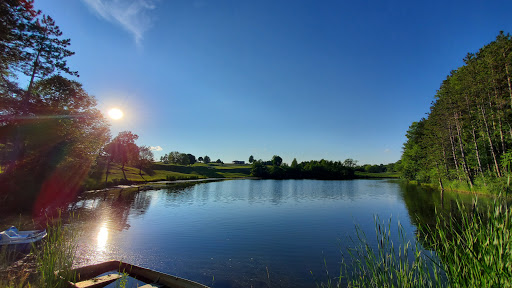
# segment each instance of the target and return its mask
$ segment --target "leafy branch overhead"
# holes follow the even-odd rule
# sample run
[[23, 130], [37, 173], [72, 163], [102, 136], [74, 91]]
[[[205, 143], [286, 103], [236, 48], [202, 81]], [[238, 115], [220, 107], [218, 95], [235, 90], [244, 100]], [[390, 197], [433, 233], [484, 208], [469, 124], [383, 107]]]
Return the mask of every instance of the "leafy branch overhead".
[[[63, 34], [52, 18], [35, 9], [33, 0], [0, 0], [0, 164], [2, 173], [0, 174], [1, 198], [19, 205], [10, 205], [9, 207], [28, 207], [39, 212], [72, 198], [77, 194], [91, 170], [98, 162], [98, 156], [110, 136], [109, 126], [102, 114], [96, 107], [96, 100], [85, 91], [79, 82], [65, 78], [61, 74], [78, 76], [77, 72], [70, 69], [67, 64], [67, 58], [75, 53], [69, 50], [70, 40], [63, 38]], [[27, 76], [27, 83], [23, 85], [17, 82], [20, 74]]]

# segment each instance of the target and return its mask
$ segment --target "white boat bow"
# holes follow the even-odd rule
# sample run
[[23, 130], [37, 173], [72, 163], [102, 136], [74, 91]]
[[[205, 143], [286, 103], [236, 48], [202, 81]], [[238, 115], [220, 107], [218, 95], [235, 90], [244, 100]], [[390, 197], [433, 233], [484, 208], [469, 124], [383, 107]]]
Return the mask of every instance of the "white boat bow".
[[19, 231], [16, 227], [13, 226], [8, 229], [4, 231], [0, 232], [0, 245], [7, 245], [26, 244], [33, 243], [42, 240], [47, 234], [46, 230]]

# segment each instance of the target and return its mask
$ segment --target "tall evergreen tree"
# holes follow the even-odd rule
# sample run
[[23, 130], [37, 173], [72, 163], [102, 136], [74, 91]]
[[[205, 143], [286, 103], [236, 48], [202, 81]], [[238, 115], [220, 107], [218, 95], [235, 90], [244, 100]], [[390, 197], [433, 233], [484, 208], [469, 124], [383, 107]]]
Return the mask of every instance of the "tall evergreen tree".
[[[494, 178], [501, 178], [503, 174], [503, 155], [509, 153], [512, 142], [512, 83], [511, 79], [512, 55], [512, 40], [509, 34], [500, 33], [494, 41], [483, 47], [476, 53], [469, 53], [464, 59], [464, 65], [453, 71], [442, 83], [436, 95], [427, 118], [412, 125], [408, 132], [403, 154], [399, 167], [404, 178], [425, 181], [438, 182], [442, 188], [443, 179], [466, 182], [470, 188], [478, 178], [485, 185]], [[415, 137], [418, 124], [423, 122], [422, 137]]]

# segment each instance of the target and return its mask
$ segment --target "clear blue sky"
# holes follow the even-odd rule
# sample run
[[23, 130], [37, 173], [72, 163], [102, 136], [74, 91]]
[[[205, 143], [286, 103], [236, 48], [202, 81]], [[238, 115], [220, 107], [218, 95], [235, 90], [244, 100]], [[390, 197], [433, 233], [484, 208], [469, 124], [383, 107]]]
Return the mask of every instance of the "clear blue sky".
[[493, 40], [500, 30], [512, 33], [512, 1], [290, 1], [116, 0], [36, 0], [36, 7], [54, 18], [66, 37], [71, 39], [71, 49], [77, 53], [68, 60], [69, 67], [80, 72], [80, 81], [88, 92], [96, 97], [103, 112], [116, 105], [126, 113], [122, 121], [111, 121], [113, 136], [123, 130], [130, 130], [139, 135], [138, 145], [160, 146], [163, 150], [155, 152], [156, 158], [173, 150], [230, 162], [234, 160], [247, 160], [251, 153], [257, 159], [268, 159], [279, 154], [289, 164], [294, 157], [299, 161], [318, 159], [341, 160], [352, 158], [362, 163], [377, 164], [395, 162], [400, 158], [406, 131], [411, 123], [424, 117], [441, 82], [451, 70], [461, 66], [463, 57]]

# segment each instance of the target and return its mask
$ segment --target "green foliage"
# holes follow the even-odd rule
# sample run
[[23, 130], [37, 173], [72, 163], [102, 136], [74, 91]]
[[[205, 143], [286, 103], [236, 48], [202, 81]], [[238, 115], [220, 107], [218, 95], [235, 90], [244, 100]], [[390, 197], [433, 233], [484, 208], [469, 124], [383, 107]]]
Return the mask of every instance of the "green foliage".
[[189, 160], [188, 159], [188, 164], [191, 165], [195, 164], [197, 161], [195, 156], [191, 154], [187, 154], [187, 156]]
[[458, 181], [472, 191], [480, 189], [477, 179], [486, 187], [488, 182], [493, 182], [495, 178], [508, 177], [510, 159], [507, 152], [512, 145], [512, 136], [509, 132], [512, 112], [512, 41], [511, 35], [501, 32], [494, 41], [483, 47], [476, 53], [469, 53], [464, 59], [465, 65], [453, 71], [442, 83], [436, 94], [427, 118], [412, 124], [407, 133], [407, 138], [401, 160], [397, 167], [405, 179], [428, 183], [437, 183], [442, 189], [445, 182]]
[[298, 163], [295, 157], [292, 162], [290, 167], [293, 169], [296, 169], [298, 165]]
[[152, 168], [152, 164], [154, 156], [149, 146], [140, 146], [139, 149], [139, 153], [137, 161], [137, 166], [139, 169], [139, 174], [143, 175], [142, 174], [142, 171], [146, 172], [149, 175], [154, 175], [154, 172]]
[[357, 161], [353, 159], [349, 158], [347, 159], [343, 162], [344, 166], [352, 168], [356, 168], [357, 164], [358, 161]]
[[138, 138], [138, 136], [130, 131], [121, 131], [105, 148], [105, 152], [107, 152], [112, 159], [113, 162], [123, 165], [126, 165], [128, 162], [133, 163], [138, 157], [139, 149], [135, 142]]
[[335, 180], [348, 179], [353, 179], [355, 174], [353, 168], [346, 167], [342, 162], [338, 161], [329, 161], [323, 159], [319, 161], [311, 161], [301, 162], [298, 166], [297, 170], [300, 178], [315, 179]]
[[[75, 53], [67, 49], [70, 44], [70, 39], [61, 39], [62, 33], [51, 17], [46, 15], [41, 15], [40, 11], [34, 9], [32, 1], [21, 1], [7, 0], [0, 3], [0, 15], [2, 20], [0, 24], [0, 67], [0, 85], [5, 92], [13, 93], [18, 97], [30, 96], [35, 78], [45, 78], [50, 76], [56, 71], [78, 76], [77, 72], [71, 71], [67, 65], [66, 58]], [[27, 91], [23, 91], [12, 80], [19, 71], [31, 79]], [[2, 100], [16, 100], [18, 99], [6, 97]], [[24, 103], [28, 103], [27, 99], [23, 99]]]
[[286, 167], [276, 165], [272, 165], [271, 167], [270, 165], [269, 173], [272, 179], [283, 179], [287, 178], [286, 171], [287, 171]]
[[264, 164], [263, 164], [261, 160], [257, 160], [252, 163], [251, 172], [251, 176], [265, 178], [269, 176], [269, 172], [267, 166]]
[[[101, 150], [110, 137], [109, 127], [102, 114], [96, 107], [95, 99], [87, 94], [80, 83], [64, 78], [61, 73], [78, 76], [77, 72], [71, 71], [66, 62], [68, 57], [75, 53], [69, 50], [70, 40], [62, 38], [62, 33], [52, 18], [34, 9], [32, 0], [8, 0], [0, 2], [0, 161], [3, 170], [0, 176], [0, 198], [9, 209], [33, 209], [34, 213], [39, 213], [45, 210], [52, 210], [76, 196], [92, 167], [102, 161], [95, 161]], [[20, 87], [16, 77], [23, 74], [28, 77], [28, 89]]]
[[116, 163], [122, 166], [121, 170], [123, 171], [124, 179], [127, 180], [126, 174], [124, 172], [124, 167], [129, 163], [136, 163], [139, 159], [139, 147], [135, 143], [139, 136], [129, 131], [121, 131], [111, 142], [105, 146], [104, 151], [107, 155], [107, 170], [105, 182], [108, 182], [109, 165], [111, 162]]
[[404, 178], [408, 180], [417, 180], [418, 174], [421, 168], [424, 161], [424, 152], [421, 148], [421, 140], [424, 134], [424, 128], [425, 120], [423, 119], [419, 122], [413, 122], [406, 134], [407, 140], [408, 141], [404, 144], [403, 153], [401, 158], [401, 162], [398, 168]]
[[348, 250], [351, 260], [350, 264], [354, 270], [353, 275], [346, 275], [349, 279], [349, 287], [438, 287], [442, 286], [440, 280], [440, 270], [435, 266], [430, 265], [430, 260], [433, 256], [426, 255], [418, 242], [413, 246], [406, 239], [406, 235], [402, 226], [398, 223], [399, 246], [396, 246], [391, 239], [391, 219], [386, 223], [382, 222], [376, 216], [375, 221], [376, 227], [377, 249], [372, 248], [372, 245], [368, 242], [364, 233], [356, 226], [356, 239], [351, 239], [354, 246]]
[[40, 13], [40, 11], [35, 10], [33, 6], [33, 1], [26, 1], [23, 3], [17, 0], [7, 0], [0, 2], [0, 17], [2, 20], [0, 24], [0, 75], [3, 75], [0, 78], [3, 82], [2, 88], [8, 88], [5, 86], [8, 77], [13, 76], [14, 72], [13, 70], [24, 61], [24, 49], [28, 48], [27, 37], [24, 37], [24, 33], [28, 33], [30, 27]]
[[[69, 287], [68, 281], [73, 281], [76, 275], [70, 271], [74, 262], [77, 248], [77, 230], [68, 224], [64, 224], [62, 219], [59, 214], [58, 218], [48, 220], [47, 227], [47, 236], [36, 245], [33, 245], [31, 253], [20, 258], [22, 255], [13, 250], [9, 250], [5, 245], [0, 250], [0, 287]], [[78, 219], [71, 215], [71, 223]], [[36, 271], [29, 267], [33, 265], [36, 269]], [[22, 263], [23, 267], [19, 267], [20, 263]]]
[[400, 173], [396, 172], [378, 172], [374, 173], [370, 172], [365, 172], [355, 171], [355, 176], [357, 176], [359, 178], [400, 178]]
[[251, 163], [253, 163], [255, 159], [254, 158], [252, 154], [249, 158], [248, 162], [249, 160], [249, 163], [253, 164]]
[[[348, 287], [512, 287], [512, 281], [512, 231], [512, 211], [503, 199], [498, 198], [481, 213], [474, 208], [470, 209], [461, 204], [457, 204], [457, 209], [446, 214], [435, 210], [434, 227], [426, 226], [419, 227], [418, 238], [414, 246], [407, 241], [403, 228], [398, 223], [399, 246], [395, 245], [391, 239], [391, 220], [385, 224], [375, 217], [376, 247], [368, 240], [360, 228], [356, 226], [356, 238], [351, 238], [351, 246], [348, 250], [348, 258], [343, 258], [339, 276], [316, 286], [323, 287], [342, 287], [343, 281], [348, 282]], [[419, 245], [420, 241], [426, 244], [433, 253], [427, 251]]]
[[[2, 150], [0, 154], [3, 158], [1, 161], [6, 170], [0, 176], [0, 183], [4, 188], [2, 192], [6, 194], [9, 201], [20, 202], [9, 207], [25, 208], [24, 204], [30, 207], [36, 196], [44, 189], [50, 189], [54, 191], [62, 191], [63, 195], [52, 195], [56, 199], [67, 197], [76, 194], [81, 184], [102, 147], [109, 138], [109, 132], [108, 125], [100, 112], [96, 108], [96, 100], [83, 90], [80, 83], [66, 79], [60, 76], [54, 76], [35, 83], [31, 94], [25, 97], [30, 101], [21, 108], [14, 104], [11, 116], [0, 123]], [[50, 188], [44, 185], [58, 185]]]
[[279, 166], [281, 165], [283, 161], [281, 157], [276, 155], [275, 154], [272, 158], [272, 165], [275, 166]]
[[447, 216], [437, 214], [435, 231], [430, 230], [425, 231], [425, 235], [434, 235], [426, 241], [432, 241], [432, 246], [439, 256], [439, 261], [433, 262], [446, 273], [450, 286], [461, 287], [512, 287], [512, 243], [512, 212], [505, 202], [496, 199], [493, 204], [487, 208], [486, 212], [481, 213], [474, 209], [469, 209], [462, 204], [458, 205], [458, 213]]
[[319, 161], [308, 161], [298, 164], [296, 159], [292, 160], [292, 165], [282, 164], [282, 159], [278, 156], [274, 156], [272, 161], [265, 161], [259, 160], [253, 162], [251, 170], [251, 176], [264, 178], [279, 179], [321, 179], [332, 180], [351, 179], [355, 178], [354, 169], [347, 167], [340, 161], [328, 161], [323, 159]]
[[204, 156], [203, 161], [203, 163], [207, 164], [211, 162], [211, 160], [209, 156]]
[[166, 164], [169, 163], [173, 164], [186, 165], [193, 165], [196, 161], [195, 155], [183, 153], [176, 151], [175, 151], [170, 153], [167, 155], [166, 153], [167, 158], [167, 162], [163, 162]]
[[[76, 231], [69, 226], [64, 225], [60, 217], [47, 224], [47, 237], [43, 240], [42, 247], [33, 249], [37, 260], [39, 287], [68, 287], [68, 281], [74, 280], [76, 276], [70, 272], [72, 268], [76, 254], [77, 244], [75, 240], [77, 237]], [[56, 272], [59, 272], [57, 276]]]
[[115, 285], [116, 288], [125, 288], [129, 281], [129, 274], [123, 271], [122, 276], [120, 279], [116, 280]]

